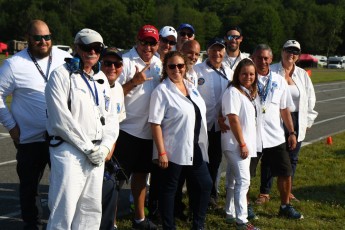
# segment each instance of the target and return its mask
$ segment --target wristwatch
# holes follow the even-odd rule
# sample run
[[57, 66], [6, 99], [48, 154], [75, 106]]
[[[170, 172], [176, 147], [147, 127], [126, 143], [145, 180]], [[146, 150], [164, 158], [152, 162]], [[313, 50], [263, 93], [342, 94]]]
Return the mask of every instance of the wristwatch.
[[291, 132], [289, 132], [289, 136], [294, 135], [297, 137], [297, 132], [295, 131]]

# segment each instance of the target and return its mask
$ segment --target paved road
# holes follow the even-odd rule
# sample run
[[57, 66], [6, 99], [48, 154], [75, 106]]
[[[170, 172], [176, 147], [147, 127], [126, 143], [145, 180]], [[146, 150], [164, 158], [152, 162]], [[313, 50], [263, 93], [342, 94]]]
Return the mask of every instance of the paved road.
[[[20, 215], [18, 197], [18, 178], [16, 172], [15, 150], [6, 130], [0, 125], [0, 201], [0, 230], [17, 230], [22, 228], [22, 223], [20, 219]], [[319, 113], [319, 115], [315, 122], [314, 126], [308, 131], [305, 144], [311, 143], [317, 140], [326, 140], [326, 137], [345, 130], [345, 82], [336, 82], [338, 83], [321, 84], [315, 85], [315, 89], [317, 98], [316, 109]], [[46, 204], [48, 186], [48, 171], [47, 169], [42, 182], [41, 191], [42, 192], [43, 204]], [[48, 210], [46, 206], [44, 206], [44, 218], [47, 219], [48, 215]]]

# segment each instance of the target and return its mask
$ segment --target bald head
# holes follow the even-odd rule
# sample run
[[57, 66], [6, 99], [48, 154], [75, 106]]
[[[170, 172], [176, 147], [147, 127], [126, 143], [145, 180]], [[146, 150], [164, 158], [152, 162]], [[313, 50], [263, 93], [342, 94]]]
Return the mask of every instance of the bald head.
[[52, 48], [51, 34], [48, 26], [44, 21], [38, 20], [34, 20], [29, 23], [29, 24], [27, 28], [28, 50], [29, 48], [31, 54], [36, 58], [41, 58], [39, 59], [46, 57], [50, 55]]
[[198, 41], [194, 40], [189, 40], [185, 42], [184, 42], [181, 48], [181, 53], [183, 53], [188, 59], [188, 64], [189, 66], [193, 66], [198, 60], [198, 59], [200, 56], [200, 45]]
[[38, 20], [32, 20], [29, 24], [27, 28], [27, 31], [26, 31], [28, 35], [32, 34], [36, 34], [34, 33], [36, 32], [38, 28], [43, 29], [45, 29], [49, 31], [48, 25], [43, 21], [41, 20], [36, 19]]

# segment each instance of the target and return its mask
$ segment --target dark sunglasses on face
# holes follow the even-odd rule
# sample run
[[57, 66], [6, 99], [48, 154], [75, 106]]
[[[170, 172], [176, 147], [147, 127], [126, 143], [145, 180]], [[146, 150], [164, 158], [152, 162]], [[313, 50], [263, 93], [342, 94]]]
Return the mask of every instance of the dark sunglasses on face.
[[299, 55], [300, 53], [300, 51], [296, 49], [286, 48], [288, 49], [284, 49], [284, 51], [290, 54]]
[[47, 41], [51, 40], [51, 34], [47, 34], [49, 35], [31, 35], [33, 39], [37, 42], [40, 42], [43, 38], [46, 42]]
[[140, 45], [145, 46], [149, 45], [149, 46], [153, 47], [157, 45], [158, 42], [154, 41], [149, 41], [139, 40]]
[[191, 38], [193, 35], [193, 33], [183, 32], [179, 32], [179, 33], [181, 37], [185, 37], [187, 35], [188, 38]]
[[233, 39], [237, 40], [238, 39], [242, 36], [238, 35], [230, 35], [228, 36], [227, 37], [227, 38], [229, 41]]
[[79, 44], [79, 47], [82, 51], [87, 52], [91, 52], [93, 50], [97, 53], [101, 53], [103, 49], [103, 46], [100, 44], [91, 44], [87, 45], [83, 44]]
[[112, 67], [113, 64], [115, 68], [119, 68], [122, 67], [123, 63], [120, 61], [110, 62], [112, 61], [103, 61], [102, 64], [106, 67]]
[[180, 70], [185, 67], [185, 64], [168, 64], [168, 66], [167, 64], [168, 68], [172, 70], [176, 68], [176, 67]]
[[161, 36], [160, 41], [166, 44], [168, 44], [172, 46], [176, 45], [176, 42], [174, 41], [169, 40], [166, 38], [162, 37]]

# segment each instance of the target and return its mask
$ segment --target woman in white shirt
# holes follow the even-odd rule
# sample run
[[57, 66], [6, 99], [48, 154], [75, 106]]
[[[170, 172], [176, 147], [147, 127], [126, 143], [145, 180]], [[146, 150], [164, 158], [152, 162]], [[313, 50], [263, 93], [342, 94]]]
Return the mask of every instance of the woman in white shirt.
[[160, 168], [160, 176], [159, 209], [161, 213], [163, 229], [176, 229], [174, 218], [174, 200], [180, 174], [183, 170], [186, 175], [189, 186], [190, 199], [193, 215], [193, 224], [192, 229], [204, 229], [205, 218], [212, 185], [212, 181], [207, 166], [208, 158], [207, 149], [208, 145], [207, 138], [206, 115], [206, 108], [205, 103], [195, 87], [186, 77], [186, 73], [188, 69], [186, 58], [179, 51], [173, 51], [166, 54], [163, 64], [163, 74], [161, 84], [156, 87], [151, 96], [149, 119], [151, 126], [155, 145], [154, 158]]
[[[314, 109], [316, 100], [314, 88], [311, 79], [305, 70], [295, 65], [296, 61], [298, 60], [301, 53], [301, 48], [299, 42], [295, 40], [288, 40], [284, 45], [281, 54], [281, 62], [274, 64], [270, 66], [271, 71], [279, 74], [287, 81], [293, 102], [293, 106], [289, 107], [294, 126], [294, 130], [296, 131], [297, 144], [295, 150], [289, 150], [290, 161], [292, 168], [292, 180], [293, 180], [297, 165], [300, 148], [305, 137], [307, 128], [311, 127], [318, 114]], [[290, 200], [298, 201], [292, 193], [290, 195]], [[289, 134], [284, 125], [286, 140]]]
[[237, 229], [257, 229], [248, 222], [247, 201], [246, 196], [250, 183], [250, 161], [251, 157], [256, 157], [256, 110], [255, 99], [257, 95], [257, 80], [258, 78], [254, 63], [247, 58], [240, 61], [234, 72], [233, 79], [229, 86], [223, 94], [222, 103], [222, 112], [224, 117], [226, 117], [226, 124], [230, 125], [231, 129], [225, 133], [222, 133], [222, 147], [224, 155], [230, 167], [230, 175], [227, 175], [228, 182], [226, 201], [226, 221], [229, 223], [236, 223]]

